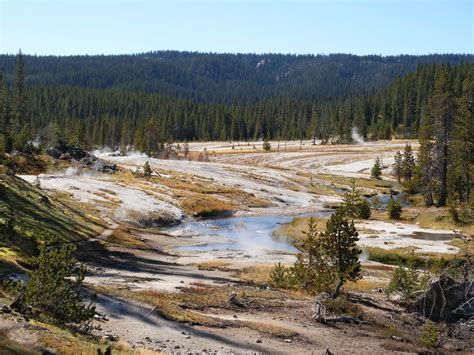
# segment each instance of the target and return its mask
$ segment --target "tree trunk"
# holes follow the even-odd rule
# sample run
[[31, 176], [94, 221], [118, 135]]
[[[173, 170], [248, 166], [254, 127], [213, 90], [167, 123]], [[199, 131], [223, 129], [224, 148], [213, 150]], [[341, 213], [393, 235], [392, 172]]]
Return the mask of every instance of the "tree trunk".
[[445, 206], [446, 204], [447, 192], [447, 173], [448, 151], [448, 145], [445, 143], [442, 148], [442, 159], [441, 163], [440, 180], [441, 185], [440, 192], [437, 205], [440, 206]]
[[340, 292], [340, 290], [343, 284], [343, 281], [344, 280], [340, 279], [337, 284], [334, 292], [332, 296], [332, 299], [336, 299], [338, 296]]

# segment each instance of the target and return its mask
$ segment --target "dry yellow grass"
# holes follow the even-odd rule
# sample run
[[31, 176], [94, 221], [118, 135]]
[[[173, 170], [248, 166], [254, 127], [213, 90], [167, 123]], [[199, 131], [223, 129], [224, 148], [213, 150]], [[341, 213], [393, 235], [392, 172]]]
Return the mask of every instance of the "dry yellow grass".
[[271, 271], [274, 267], [274, 265], [257, 265], [253, 266], [247, 267], [235, 273], [240, 280], [248, 282], [252, 282], [256, 284], [262, 284], [268, 282]]
[[236, 292], [239, 299], [250, 304], [256, 309], [260, 309], [260, 305], [274, 306], [289, 294], [271, 290], [261, 290], [253, 287], [233, 286], [213, 286], [201, 283], [195, 283], [188, 287], [181, 288], [179, 292], [158, 292], [153, 290], [135, 291], [96, 287], [99, 292], [106, 293], [112, 293], [121, 297], [136, 299], [144, 302], [156, 307], [156, 312], [166, 319], [184, 323], [197, 324], [212, 327], [232, 326], [237, 327], [244, 326], [254, 329], [260, 329], [268, 332], [276, 336], [280, 336], [285, 333], [278, 327], [268, 327], [264, 324], [235, 320], [229, 320], [205, 314], [206, 309], [232, 309], [238, 311], [227, 303], [230, 292]]
[[159, 194], [168, 194], [172, 193], [174, 201], [189, 214], [205, 217], [225, 213], [231, 213], [236, 210], [247, 207], [266, 207], [271, 203], [258, 198], [251, 194], [239, 189], [219, 184], [211, 179], [172, 171], [168, 171], [162, 170], [163, 176], [155, 176], [147, 178], [136, 178], [129, 172], [121, 172], [114, 178], [119, 182], [139, 188], [145, 192], [159, 199], [163, 198]]
[[190, 196], [184, 197], [181, 201], [181, 206], [184, 210], [190, 214], [197, 216], [204, 217], [208, 217], [221, 214], [228, 213], [233, 213], [236, 209], [235, 205], [217, 198], [216, 197], [204, 196]]
[[348, 282], [344, 285], [344, 289], [349, 291], [360, 292], [369, 292], [373, 289], [381, 287], [387, 287], [388, 283], [389, 282], [385, 282], [374, 280], [366, 279], [362, 278], [364, 279], [359, 280], [356, 282]]
[[122, 355], [142, 354], [141, 355], [155, 354], [157, 353], [144, 348], [133, 348], [127, 343], [123, 341], [112, 344], [106, 341], [96, 339], [78, 334], [74, 334], [68, 330], [59, 328], [53, 325], [48, 324], [35, 321], [31, 321], [31, 323], [47, 330], [46, 332], [41, 331], [39, 334], [39, 339], [43, 346], [53, 349], [59, 354], [70, 355], [82, 354], [83, 355], [97, 355], [99, 348], [103, 354], [110, 345], [113, 354]]
[[[55, 191], [51, 191], [47, 193], [49, 193], [51, 197], [66, 208], [63, 208], [63, 213], [67, 215], [72, 215], [72, 211], [78, 212], [81, 214], [91, 222], [89, 228], [99, 234], [103, 231], [106, 225], [105, 221], [101, 217], [99, 211], [94, 203], [83, 202], [73, 199], [69, 193]], [[80, 232], [80, 229], [76, 229], [77, 232]], [[85, 235], [86, 237], [91, 236], [89, 235]]]
[[[357, 188], [365, 188], [388, 192], [388, 189], [394, 184], [391, 182], [382, 180], [367, 178], [359, 178], [355, 180]], [[347, 187], [351, 186], [352, 182], [352, 178], [340, 175], [324, 174], [318, 174], [316, 177], [329, 183], [335, 184]]]
[[145, 243], [140, 240], [136, 237], [132, 235], [130, 230], [123, 226], [120, 226], [113, 230], [112, 234], [107, 238], [107, 242], [113, 243], [119, 245], [127, 247], [138, 248], [144, 247]]
[[205, 261], [197, 264], [198, 269], [201, 270], [228, 270], [228, 266], [230, 265], [230, 262], [228, 262], [220, 260], [208, 260], [210, 261]]
[[[474, 235], [474, 224], [456, 225], [452, 219], [448, 207], [433, 207], [417, 206], [415, 207], [407, 207], [403, 208], [402, 218], [397, 222], [414, 224], [414, 223], [424, 228], [439, 230], [458, 230], [467, 235]], [[373, 209], [371, 219], [386, 221], [390, 220], [386, 211]]]
[[294, 331], [285, 328], [277, 325], [260, 322], [248, 321], [236, 321], [235, 324], [243, 326], [255, 330], [259, 332], [280, 338], [290, 338], [299, 334]]
[[[290, 239], [297, 244], [301, 243], [306, 237], [305, 233], [308, 229], [308, 224], [311, 217], [299, 217], [295, 218], [289, 223], [281, 225], [273, 234], [277, 237], [285, 237]], [[325, 228], [327, 220], [326, 218], [318, 217], [313, 217], [317, 225], [317, 230], [323, 231]]]
[[201, 284], [196, 284], [190, 287], [181, 289], [180, 292], [160, 292], [152, 290], [136, 291], [132, 291], [121, 289], [103, 289], [99, 287], [97, 289], [105, 293], [112, 293], [122, 297], [136, 299], [147, 303], [156, 307], [156, 312], [167, 319], [183, 323], [198, 324], [213, 327], [225, 326], [226, 321], [207, 316], [192, 310], [194, 309], [201, 310], [207, 307], [226, 307], [227, 298], [230, 291], [222, 288], [213, 288], [210, 290], [208, 286]]

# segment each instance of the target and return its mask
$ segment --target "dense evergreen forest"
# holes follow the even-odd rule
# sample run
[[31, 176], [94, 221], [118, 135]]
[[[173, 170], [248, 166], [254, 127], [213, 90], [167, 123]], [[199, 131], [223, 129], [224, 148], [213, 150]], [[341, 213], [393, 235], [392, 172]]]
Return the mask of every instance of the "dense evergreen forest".
[[[197, 103], [214, 103], [231, 104], [260, 101], [267, 98], [285, 97], [315, 101], [324, 101], [385, 87], [394, 79], [414, 71], [420, 64], [446, 63], [455, 64], [474, 60], [473, 55], [378, 56], [359, 56], [343, 54], [325, 55], [241, 54], [215, 54], [169, 51], [159, 51], [133, 55], [68, 56], [64, 57], [48, 56], [24, 56], [26, 85], [53, 86], [59, 85], [102, 89], [111, 88], [152, 93], [161, 93], [173, 97], [189, 99]], [[4, 73], [8, 82], [13, 84], [15, 68], [15, 55], [0, 55], [0, 71]]]
[[3, 133], [2, 142], [3, 150], [17, 149], [22, 150], [29, 141], [38, 140], [47, 143], [59, 138], [88, 147], [100, 145], [117, 146], [131, 144], [149, 153], [156, 152], [164, 141], [257, 139], [264, 138], [297, 139], [315, 137], [346, 142], [350, 140], [350, 130], [354, 125], [369, 139], [390, 138], [392, 134], [402, 137], [417, 137], [427, 114], [427, 107], [432, 97], [436, 81], [441, 76], [446, 76], [447, 83], [445, 88], [456, 101], [466, 98], [465, 82], [472, 79], [474, 55], [397, 56], [393, 57], [339, 55], [321, 56], [266, 55], [227, 55], [172, 52], [154, 52], [139, 55], [117, 56], [40, 57], [32, 56], [0, 56], [0, 120]]

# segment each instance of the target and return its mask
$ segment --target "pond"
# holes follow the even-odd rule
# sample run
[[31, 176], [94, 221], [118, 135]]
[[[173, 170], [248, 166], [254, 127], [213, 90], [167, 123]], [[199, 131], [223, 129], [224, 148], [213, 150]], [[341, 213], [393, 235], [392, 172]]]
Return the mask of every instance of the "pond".
[[455, 236], [455, 234], [451, 233], [436, 233], [428, 232], [416, 231], [412, 234], [408, 235], [408, 237], [416, 239], [434, 241], [447, 241], [452, 240]]
[[[248, 254], [253, 255], [257, 255], [266, 251], [288, 253], [296, 253], [298, 251], [287, 238], [275, 238], [272, 233], [282, 224], [288, 223], [292, 221], [294, 216], [279, 215], [281, 216], [245, 216], [216, 219], [196, 220], [189, 220], [178, 226], [169, 228], [165, 231], [172, 234], [177, 232], [183, 236], [202, 236], [208, 242], [177, 248], [182, 250], [199, 251], [211, 251], [232, 250], [243, 251]], [[327, 215], [331, 212], [320, 212], [302, 215], [303, 216], [320, 216]]]

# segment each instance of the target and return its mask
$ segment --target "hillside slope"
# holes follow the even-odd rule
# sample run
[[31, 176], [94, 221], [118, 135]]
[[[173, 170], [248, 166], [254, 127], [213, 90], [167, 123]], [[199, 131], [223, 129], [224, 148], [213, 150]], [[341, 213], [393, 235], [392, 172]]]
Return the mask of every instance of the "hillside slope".
[[[126, 89], [134, 91], [157, 92], [175, 97], [184, 98], [203, 103], [241, 103], [284, 96], [296, 99], [303, 99], [315, 101], [328, 100], [374, 90], [385, 86], [398, 77], [414, 71], [420, 64], [449, 63], [455, 65], [462, 62], [474, 60], [473, 55], [427, 55], [421, 56], [405, 55], [384, 57], [375, 55], [361, 56], [346, 54], [315, 55], [261, 54], [220, 54], [168, 51], [157, 51], [133, 55], [55, 56], [25, 56], [26, 80], [28, 85], [62, 85], [86, 88], [105, 88]], [[15, 64], [15, 57], [11, 55], [0, 55], [0, 72], [4, 72], [8, 81], [12, 82]]]
[[9, 269], [18, 267], [17, 262], [25, 261], [27, 257], [36, 255], [38, 243], [44, 241], [49, 243], [66, 242], [77, 242], [96, 235], [103, 229], [102, 221], [91, 213], [93, 212], [85, 206], [79, 207], [76, 203], [64, 198], [60, 199], [48, 194], [19, 178], [2, 174], [0, 178], [0, 231], [2, 235], [0, 242], [0, 273], [4, 272]]

